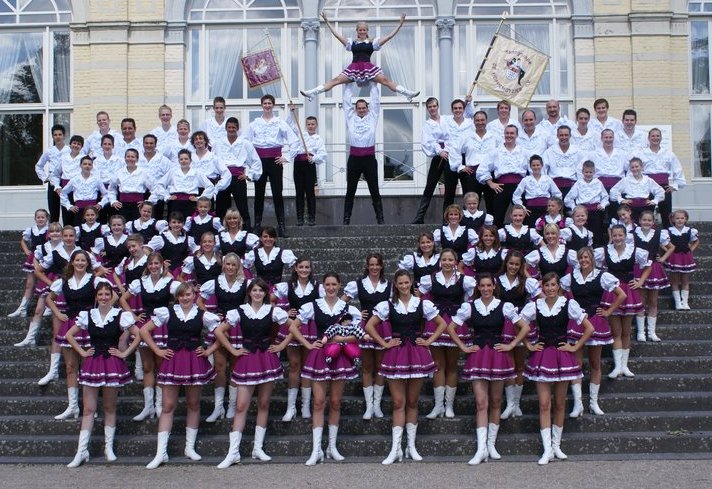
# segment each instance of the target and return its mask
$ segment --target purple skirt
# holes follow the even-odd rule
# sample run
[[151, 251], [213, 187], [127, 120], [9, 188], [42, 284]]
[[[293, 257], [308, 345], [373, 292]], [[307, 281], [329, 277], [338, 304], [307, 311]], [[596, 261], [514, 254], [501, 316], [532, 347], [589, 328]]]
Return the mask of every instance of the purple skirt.
[[[71, 318], [62, 323], [54, 340], [60, 347], [65, 348], [73, 348], [68, 342], [66, 338], [67, 333], [76, 322], [76, 318]], [[90, 343], [90, 338], [88, 332], [85, 330], [80, 330], [74, 337], [80, 346], [84, 348], [88, 347]]]
[[[300, 331], [306, 340], [312, 343], [317, 340], [317, 333], [315, 321], [311, 320], [306, 325], [302, 324]], [[277, 338], [279, 342], [283, 341], [289, 334], [289, 321], [279, 327]], [[288, 347], [304, 347], [298, 340], [294, 339], [288, 343]], [[286, 311], [288, 311], [287, 307]]]
[[[666, 288], [670, 286], [665, 270], [661, 263], [657, 261], [653, 261], [650, 274], [641, 288], [648, 289], [653, 289], [657, 290]], [[639, 279], [642, 273], [640, 267], [636, 264], [634, 267], [634, 278]]]
[[78, 377], [78, 381], [80, 384], [92, 387], [119, 387], [129, 383], [131, 379], [131, 375], [124, 360], [115, 356], [104, 357], [102, 354], [98, 356], [85, 358], [82, 363]]
[[[458, 347], [446, 331], [444, 331], [437, 340], [432, 343], [432, 346], [457, 348]], [[472, 339], [470, 328], [464, 324], [455, 328], [457, 333], [457, 334], [464, 343], [469, 344]], [[427, 321], [424, 326], [423, 335], [424, 338], [428, 338], [433, 335], [437, 327], [435, 321]], [[441, 312], [440, 316], [447, 325], [453, 320], [449, 314]]]
[[540, 351], [531, 353], [526, 363], [524, 375], [528, 380], [539, 382], [552, 382], [569, 381], [579, 379], [583, 377], [581, 366], [578, 363], [574, 353], [559, 350], [553, 346], [549, 346]]
[[34, 271], [34, 254], [31, 253], [31, 254], [27, 256], [21, 267], [22, 271], [26, 273], [33, 273]]
[[358, 84], [365, 84], [383, 72], [381, 68], [369, 62], [355, 62], [348, 65], [341, 73], [348, 78]]
[[[239, 331], [238, 326], [233, 326], [228, 328], [227, 333], [230, 342], [233, 347], [238, 348], [242, 341], [241, 333]], [[204, 340], [205, 344], [209, 346], [215, 343], [216, 339], [215, 334], [211, 332], [207, 333]]]
[[437, 370], [431, 354], [428, 348], [406, 341], [399, 346], [388, 349], [385, 351], [379, 371], [379, 374], [386, 378], [397, 379], [421, 378], [430, 376]]
[[[586, 341], [585, 345], [592, 346], [607, 345], [613, 343], [613, 339], [609, 324], [606, 318], [596, 315], [587, 317], [593, 326], [594, 330], [590, 338]], [[572, 320], [569, 321], [567, 335], [570, 342], [573, 343], [577, 342], [583, 335], [583, 327]]]
[[[387, 342], [392, 338], [390, 322], [387, 320], [381, 322], [376, 328], [379, 335]], [[366, 341], [364, 340], [359, 343], [359, 347], [363, 349], [384, 350], [384, 348], [379, 344], [373, 341]]]
[[[502, 339], [504, 343], [508, 343], [514, 340], [518, 334], [516, 326], [507, 318], [505, 318], [502, 331]], [[530, 342], [535, 342], [537, 338], [537, 334], [535, 329], [533, 326], [527, 336]]]
[[678, 273], [692, 273], [696, 268], [696, 264], [692, 252], [688, 251], [689, 252], [673, 252], [670, 256], [665, 264], [665, 267], [668, 271]]
[[137, 315], [143, 312], [142, 298], [140, 294], [138, 295], [131, 295], [128, 301], [128, 303], [132, 311]]
[[[45, 297], [49, 294], [50, 290], [48, 285], [40, 280], [36, 280], [35, 285], [35, 294], [39, 296]], [[65, 307], [66, 303], [64, 300], [63, 295], [59, 295], [55, 300], [56, 305], [61, 308]], [[56, 280], [60, 276], [51, 272], [50, 272], [46, 274], [48, 279], [52, 281]]]
[[175, 351], [171, 359], [162, 361], [158, 372], [157, 379], [157, 384], [176, 385], [203, 385], [212, 381], [217, 375], [214, 369], [207, 358], [198, 356], [195, 351], [182, 349]]
[[[626, 282], [622, 281], [620, 283], [620, 287], [626, 294], [626, 299], [612, 315], [634, 315], [643, 310], [643, 305], [641, 301], [639, 293], [636, 289], [631, 289], [630, 285]], [[616, 298], [614, 292], [605, 291], [600, 302], [602, 307], [610, 307]]]
[[235, 362], [231, 376], [232, 381], [238, 385], [256, 385], [274, 381], [281, 380], [283, 376], [283, 369], [277, 354], [266, 351], [257, 350], [257, 351], [238, 357]]
[[332, 359], [331, 363], [327, 364], [325, 360], [326, 356], [323, 348], [310, 350], [302, 368], [301, 377], [315, 381], [347, 380], [351, 380], [358, 377], [358, 372], [356, 368], [346, 355], [339, 355]]
[[466, 381], [482, 380], [491, 381], [502, 381], [515, 378], [516, 376], [513, 360], [511, 354], [504, 352], [498, 352], [487, 344], [478, 351], [468, 355], [462, 370], [462, 379]]

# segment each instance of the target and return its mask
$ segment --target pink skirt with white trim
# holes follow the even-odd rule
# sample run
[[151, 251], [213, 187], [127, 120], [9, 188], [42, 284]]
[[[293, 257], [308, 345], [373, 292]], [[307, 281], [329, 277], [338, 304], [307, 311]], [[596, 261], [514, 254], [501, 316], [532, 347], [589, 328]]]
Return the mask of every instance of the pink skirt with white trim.
[[[670, 286], [665, 270], [661, 263], [657, 261], [653, 261], [650, 274], [641, 288], [648, 289], [653, 289], [657, 290], [666, 288]], [[634, 267], [634, 278], [639, 279], [643, 273], [637, 263]]]
[[531, 353], [526, 363], [524, 375], [528, 380], [539, 382], [557, 382], [581, 379], [583, 376], [582, 370], [574, 353], [559, 350], [554, 346], [549, 346], [540, 351]]
[[387, 349], [384, 354], [381, 365], [379, 369], [379, 374], [386, 378], [397, 379], [420, 378], [429, 377], [437, 370], [430, 351], [426, 347], [417, 345], [409, 341], [406, 341], [399, 346]]
[[171, 359], [162, 361], [157, 375], [157, 383], [168, 385], [204, 385], [212, 381], [217, 375], [213, 367], [206, 357], [200, 357], [192, 350], [181, 349], [176, 351]]
[[[620, 287], [626, 294], [626, 300], [613, 313], [613, 315], [634, 315], [643, 310], [643, 305], [639, 293], [636, 289], [632, 289], [628, 283], [621, 281], [620, 283]], [[605, 291], [600, 302], [602, 307], [610, 307], [616, 298], [614, 292]]]
[[676, 252], [672, 253], [665, 264], [665, 268], [670, 272], [681, 273], [691, 273], [695, 271], [696, 267], [696, 263], [693, 255], [691, 251], [686, 252]]
[[462, 379], [466, 381], [482, 380], [491, 381], [502, 381], [515, 378], [516, 376], [513, 360], [511, 355], [507, 353], [497, 351], [489, 345], [486, 345], [478, 351], [468, 355], [462, 370]]

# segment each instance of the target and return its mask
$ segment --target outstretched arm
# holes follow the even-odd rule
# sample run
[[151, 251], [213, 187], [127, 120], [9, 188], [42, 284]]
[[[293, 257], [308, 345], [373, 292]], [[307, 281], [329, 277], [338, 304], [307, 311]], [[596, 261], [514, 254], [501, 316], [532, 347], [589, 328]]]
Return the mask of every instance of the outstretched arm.
[[330, 23], [327, 17], [326, 16], [325, 12], [322, 11], [321, 16], [324, 21], [325, 22], [327, 27], [334, 36], [335, 37], [345, 46], [348, 42], [348, 40], [342, 35], [336, 31]]
[[381, 47], [396, 35], [403, 25], [405, 20], [405, 14], [401, 14], [400, 21], [397, 27], [392, 31], [386, 35], [380, 38], [379, 37], [378, 43]]

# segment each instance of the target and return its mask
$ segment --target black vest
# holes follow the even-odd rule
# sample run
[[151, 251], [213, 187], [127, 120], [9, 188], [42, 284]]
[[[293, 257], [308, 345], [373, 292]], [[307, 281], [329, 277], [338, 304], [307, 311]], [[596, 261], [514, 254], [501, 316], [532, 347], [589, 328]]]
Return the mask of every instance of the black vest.
[[584, 284], [579, 284], [571, 273], [571, 292], [574, 298], [588, 315], [590, 317], [596, 315], [596, 310], [600, 305], [604, 290], [601, 282], [603, 273], [604, 272], [598, 271], [598, 275], [593, 280], [585, 282]]
[[671, 242], [675, 247], [675, 253], [682, 252], [680, 253], [685, 253], [690, 251], [689, 245], [691, 234], [691, 229], [687, 229], [689, 230], [679, 235], [674, 234], [671, 232], [669, 233]]
[[267, 264], [262, 262], [258, 249], [254, 249], [255, 258], [254, 265], [257, 276], [265, 280], [268, 284], [273, 285], [281, 281], [284, 265], [282, 258], [283, 249], [280, 249], [274, 260]]
[[109, 359], [109, 348], [118, 348], [119, 339], [122, 334], [120, 325], [121, 311], [117, 315], [102, 328], [97, 327], [92, 318], [90, 312], [88, 315], [88, 333], [90, 337], [90, 344], [95, 350], [93, 357], [102, 356]]
[[404, 314], [399, 313], [392, 302], [388, 300], [389, 308], [389, 319], [392, 331], [393, 338], [399, 338], [404, 342], [414, 343], [417, 338], [421, 336], [424, 322], [423, 302], [421, 299], [415, 311]]
[[537, 307], [536, 317], [537, 327], [538, 325], [539, 342], [543, 343], [547, 346], [558, 346], [562, 343], [566, 343], [567, 339], [567, 326], [569, 321], [568, 312], [568, 299], [557, 314], [549, 317], [543, 316]]
[[361, 280], [356, 281], [358, 293], [358, 298], [361, 311], [366, 310], [368, 313], [368, 317], [364, 320], [366, 321], [372, 317], [374, 308], [381, 302], [388, 300], [391, 292], [391, 285], [389, 281], [382, 292], [375, 291], [373, 294], [366, 291]]
[[183, 321], [178, 318], [173, 308], [169, 306], [169, 318], [167, 323], [168, 335], [167, 347], [175, 351], [184, 349], [187, 350], [194, 350], [201, 345], [201, 334], [203, 327], [203, 318], [204, 312], [200, 310], [193, 319]]
[[148, 315], [152, 314], [155, 309], [161, 307], [167, 307], [170, 302], [171, 298], [170, 286], [172, 281], [168, 281], [162, 289], [156, 290], [153, 292], [149, 292], [145, 289], [142, 281], [140, 280], [142, 305], [145, 313]]
[[104, 247], [104, 265], [110, 268], [114, 268], [120, 264], [123, 259], [129, 256], [128, 248], [127, 248], [125, 240], [116, 246], [110, 244], [107, 237], [103, 237]]
[[469, 328], [473, 331], [474, 343], [480, 347], [484, 347], [486, 345], [493, 346], [498, 343], [502, 342], [502, 332], [504, 321], [504, 316], [503, 309], [504, 301], [500, 300], [500, 304], [484, 317], [476, 308], [473, 302], [471, 306], [471, 316], [466, 323]]
[[194, 271], [194, 275], [197, 283], [201, 285], [210, 280], [215, 279], [222, 273], [221, 264], [217, 261], [211, 265], [207, 266], [200, 260], [198, 256], [194, 256], [193, 261]]
[[217, 277], [214, 281], [215, 282], [214, 287], [217, 304], [217, 312], [218, 312], [224, 315], [230, 310], [237, 309], [240, 305], [245, 303], [247, 284], [247, 280], [243, 280], [240, 286], [236, 292], [227, 291], [220, 287]]
[[607, 271], [623, 282], [630, 282], [633, 278], [633, 271], [635, 263], [636, 249], [633, 250], [630, 257], [626, 259], [621, 259], [617, 263], [612, 261], [608, 251], [608, 246], [604, 247], [605, 253], [605, 258]]
[[431, 277], [431, 291], [432, 301], [440, 311], [441, 313], [446, 313], [453, 317], [464, 301], [464, 275], [460, 275], [457, 281], [452, 285], [448, 287], [438, 282], [434, 273]]
[[469, 242], [468, 241], [468, 231], [466, 227], [464, 232], [458, 237], [453, 240], [446, 238], [445, 233], [445, 229], [450, 227], [446, 225], [441, 227], [441, 244], [443, 249], [450, 248], [457, 252], [460, 257], [467, 251]]
[[83, 286], [75, 290], [70, 288], [66, 279], [63, 283], [62, 292], [67, 305], [67, 311], [66, 313], [69, 318], [75, 318], [82, 311], [87, 311], [91, 309], [95, 302], [95, 296], [94, 279], [92, 276]]
[[243, 347], [252, 353], [258, 350], [265, 352], [269, 347], [273, 338], [273, 322], [272, 318], [273, 308], [271, 308], [269, 313], [260, 319], [252, 319], [248, 318], [241, 307], [238, 307], [237, 310], [240, 317], [240, 325], [243, 341]]
[[316, 325], [317, 335], [319, 339], [323, 337], [325, 331], [332, 325], [340, 323], [342, 318], [348, 313], [348, 306], [344, 303], [341, 309], [337, 309], [332, 313], [326, 313], [321, 310], [316, 301], [313, 302], [314, 320]]

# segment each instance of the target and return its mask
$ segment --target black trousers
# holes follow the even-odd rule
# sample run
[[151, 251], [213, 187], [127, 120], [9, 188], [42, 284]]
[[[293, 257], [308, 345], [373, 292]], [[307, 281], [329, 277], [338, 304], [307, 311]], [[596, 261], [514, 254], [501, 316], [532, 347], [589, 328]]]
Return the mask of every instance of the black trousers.
[[284, 223], [283, 179], [283, 169], [282, 165], [276, 163], [276, 158], [261, 158], [263, 172], [261, 178], [255, 182], [255, 199], [254, 203], [255, 225], [261, 224], [264, 208], [264, 201], [267, 182], [269, 181], [272, 194], [272, 198], [275, 210], [276, 218], [278, 223]]
[[593, 246], [598, 247], [606, 245], [608, 242], [608, 238], [607, 229], [604, 222], [605, 212], [604, 210], [588, 210], [587, 228], [593, 233]]
[[494, 225], [498, 228], [502, 228], [504, 225], [504, 220], [508, 209], [512, 201], [513, 195], [518, 185], [517, 183], [508, 183], [506, 184], [502, 184], [502, 192], [498, 193], [494, 193], [493, 202], [493, 208], [491, 213], [494, 221]]
[[[664, 227], [668, 227], [671, 225], [670, 220], [670, 215], [672, 212], [672, 192], [665, 192], [665, 196], [663, 200], [658, 204], [658, 210], [660, 214], [661, 218], [661, 222]], [[667, 186], [663, 186], [663, 190], [667, 188]]]
[[361, 174], [365, 177], [374, 208], [378, 206], [382, 206], [382, 202], [378, 184], [378, 169], [375, 155], [361, 156], [350, 155], [347, 162], [347, 190], [344, 203], [344, 218], [350, 218], [352, 211], [354, 199], [358, 184]]
[[435, 156], [431, 160], [426, 179], [426, 185], [421, 198], [417, 211], [416, 218], [423, 218], [428, 208], [433, 195], [441, 176], [448, 166], [448, 163], [439, 156]]
[[180, 212], [185, 220], [195, 212], [196, 205], [196, 201], [186, 200], [169, 200], [167, 205], [169, 217], [172, 212]]
[[110, 206], [106, 206], [105, 209], [108, 209], [110, 216], [116, 214], [120, 215], [124, 217], [127, 223], [134, 220], [138, 219], [140, 214], [138, 208], [138, 204], [134, 202], [129, 203], [127, 202], [122, 202], [122, 207], [119, 209], [115, 209]]
[[234, 199], [235, 205], [241, 216], [243, 221], [243, 229], [247, 230], [251, 230], [251, 222], [249, 208], [247, 200], [247, 185], [246, 180], [240, 180], [237, 176], [233, 176], [231, 183], [226, 189], [218, 193], [215, 200], [217, 216], [222, 220], [227, 210], [231, 207], [232, 199]]
[[59, 196], [56, 192], [56, 188], [50, 183], [48, 183], [47, 191], [48, 211], [50, 215], [50, 219], [49, 222], [59, 222], [60, 216], [60, 200]]
[[297, 221], [304, 221], [304, 204], [306, 199], [307, 214], [310, 219], [314, 219], [316, 212], [316, 203], [315, 186], [317, 178], [317, 172], [316, 165], [307, 161], [294, 161], [293, 177], [295, 186], [296, 196], [295, 203], [296, 207]]

